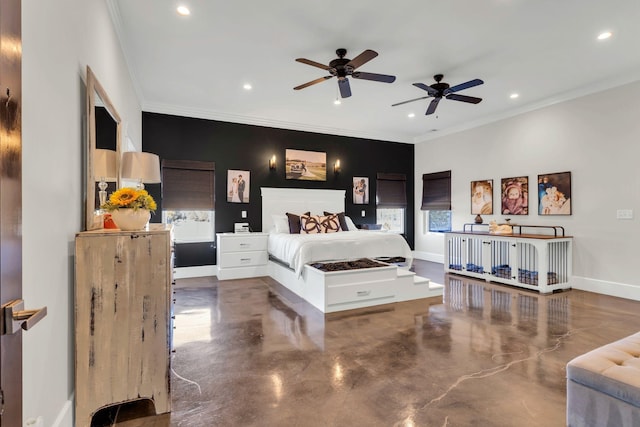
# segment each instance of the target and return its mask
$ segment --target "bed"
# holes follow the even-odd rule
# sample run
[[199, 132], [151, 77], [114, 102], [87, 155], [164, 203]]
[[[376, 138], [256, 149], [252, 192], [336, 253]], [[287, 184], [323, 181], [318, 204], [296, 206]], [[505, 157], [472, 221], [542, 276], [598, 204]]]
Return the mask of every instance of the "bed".
[[[441, 288], [430, 286], [429, 280], [415, 275], [409, 268], [412, 262], [412, 252], [402, 235], [378, 231], [353, 230], [352, 222], [348, 231], [322, 234], [290, 234], [276, 231], [278, 218], [288, 213], [322, 215], [326, 212], [339, 213], [345, 210], [345, 190], [273, 188], [262, 187], [261, 191], [262, 199], [262, 230], [269, 233], [268, 248], [269, 260], [268, 270], [271, 277], [325, 313], [432, 296], [441, 295]], [[405, 258], [400, 268], [395, 264], [384, 263], [381, 267], [340, 271], [322, 271], [310, 265], [316, 263], [358, 259]]]

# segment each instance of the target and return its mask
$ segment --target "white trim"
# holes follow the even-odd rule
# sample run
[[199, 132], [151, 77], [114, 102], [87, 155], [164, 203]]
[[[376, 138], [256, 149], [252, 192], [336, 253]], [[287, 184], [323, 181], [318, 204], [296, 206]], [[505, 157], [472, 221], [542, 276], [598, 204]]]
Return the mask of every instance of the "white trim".
[[640, 301], [640, 286], [630, 284], [606, 281], [602, 280], [577, 276], [573, 276], [570, 283], [572, 288], [611, 296]]
[[174, 279], [180, 279], [198, 277], [213, 276], [217, 276], [218, 269], [216, 265], [206, 265], [204, 266], [184, 267], [178, 268], [174, 268]]
[[418, 259], [426, 261], [434, 262], [444, 264], [444, 254], [433, 253], [421, 251], [414, 251], [413, 253], [414, 259]]
[[55, 420], [51, 425], [53, 427], [73, 427], [73, 419], [74, 397], [74, 393], [72, 393], [69, 398], [64, 404]]

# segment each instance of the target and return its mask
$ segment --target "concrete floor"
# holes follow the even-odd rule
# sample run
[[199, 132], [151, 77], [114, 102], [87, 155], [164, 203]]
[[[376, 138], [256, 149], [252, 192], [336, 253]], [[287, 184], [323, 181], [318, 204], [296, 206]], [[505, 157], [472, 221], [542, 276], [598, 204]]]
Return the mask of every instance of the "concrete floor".
[[575, 356], [638, 331], [640, 323], [640, 302], [573, 290], [548, 295], [441, 273], [438, 265], [416, 261], [416, 273], [445, 284], [444, 296], [324, 315], [269, 278], [261, 278], [218, 282], [215, 277], [180, 280], [176, 288], [175, 323], [171, 413], [155, 416], [150, 404], [124, 405], [100, 412], [93, 425], [129, 427], [148, 426], [450, 426], [565, 426], [565, 364]]

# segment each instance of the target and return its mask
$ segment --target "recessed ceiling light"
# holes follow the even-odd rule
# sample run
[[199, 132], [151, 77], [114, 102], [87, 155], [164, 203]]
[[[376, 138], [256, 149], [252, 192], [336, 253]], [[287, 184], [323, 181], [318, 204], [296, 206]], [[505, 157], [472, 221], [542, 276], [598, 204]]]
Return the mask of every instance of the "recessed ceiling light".
[[512, 93], [510, 96], [511, 99], [515, 99], [519, 97], [519, 94], [517, 93]]
[[608, 31], [604, 32], [600, 33], [597, 38], [599, 40], [605, 40], [611, 37], [612, 35], [612, 33]]
[[246, 90], [250, 90], [252, 89], [252, 85], [248, 83], [245, 83], [243, 86], [244, 89]]
[[178, 14], [183, 15], [181, 16], [186, 16], [190, 15], [190, 10], [185, 6], [178, 6], [176, 10], [177, 10]]
[[338, 98], [336, 98], [334, 102], [334, 105], [339, 105], [341, 104], [341, 100]]
[[410, 113], [409, 112], [408, 117], [411, 118], [415, 117], [415, 113]]

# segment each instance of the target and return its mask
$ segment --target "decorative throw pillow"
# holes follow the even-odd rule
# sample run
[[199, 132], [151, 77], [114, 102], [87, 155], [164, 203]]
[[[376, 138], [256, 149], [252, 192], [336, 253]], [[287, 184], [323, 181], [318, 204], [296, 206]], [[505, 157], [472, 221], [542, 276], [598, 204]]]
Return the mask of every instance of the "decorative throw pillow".
[[302, 234], [317, 234], [323, 232], [321, 225], [319, 216], [311, 215], [303, 214], [305, 215], [300, 216], [300, 225], [301, 223], [300, 232]]
[[[295, 214], [287, 213], [286, 212], [287, 219], [288, 217], [289, 227], [289, 233], [292, 234], [300, 234], [301, 230], [301, 225], [300, 216]], [[302, 215], [310, 215], [310, 212], [307, 212]]]
[[320, 223], [322, 232], [327, 233], [334, 233], [340, 231], [341, 227], [338, 214], [330, 214], [332, 215], [320, 216], [319, 219]]
[[351, 231], [355, 231], [358, 230], [357, 226], [355, 225], [350, 217], [346, 216], [345, 217], [345, 221], [347, 224], [348, 225], [347, 230]]
[[[345, 219], [345, 215], [344, 211], [339, 213], [334, 214], [337, 215], [339, 220], [340, 225], [340, 229], [343, 231], [347, 231], [349, 230], [348, 225]], [[324, 212], [324, 216], [333, 215], [332, 213], [325, 211]]]
[[286, 215], [279, 215], [274, 214], [272, 217], [274, 225], [274, 229], [275, 233], [284, 233], [289, 234], [290, 232], [288, 219]]

